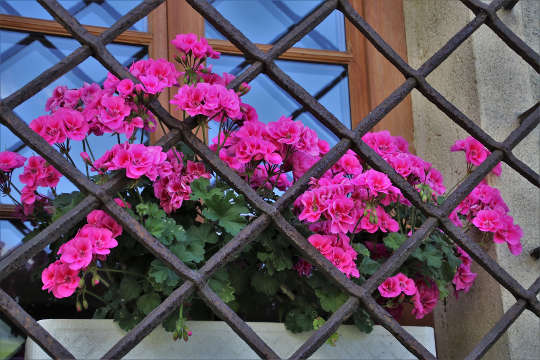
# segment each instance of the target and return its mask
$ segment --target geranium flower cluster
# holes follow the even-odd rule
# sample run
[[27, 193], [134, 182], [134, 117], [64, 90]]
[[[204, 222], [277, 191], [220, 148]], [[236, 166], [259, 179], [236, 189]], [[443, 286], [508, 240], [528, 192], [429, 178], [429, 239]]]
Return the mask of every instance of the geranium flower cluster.
[[472, 258], [464, 251], [460, 247], [456, 247], [458, 253], [461, 261], [461, 263], [458, 267], [455, 275], [452, 281], [455, 287], [456, 293], [457, 295], [459, 291], [468, 292], [473, 284], [478, 274], [471, 271]]
[[435, 195], [442, 195], [446, 190], [443, 184], [443, 178], [441, 173], [428, 162], [417, 156], [409, 152], [407, 140], [399, 136], [391, 136], [388, 131], [368, 133], [361, 138], [378, 154], [382, 157], [395, 169], [397, 173], [404, 177], [410, 184], [415, 185], [424, 184], [428, 185]]
[[154, 130], [155, 126], [155, 120], [152, 115], [143, 105], [150, 100], [152, 96], [156, 96], [164, 89], [176, 85], [179, 73], [175, 68], [173, 64], [163, 59], [154, 60], [150, 59], [134, 62], [129, 70], [141, 83], [135, 84], [129, 79], [120, 80], [113, 75], [109, 73], [102, 89], [98, 84], [85, 84], [81, 89], [69, 89], [65, 86], [58, 86], [46, 103], [46, 110], [52, 112], [47, 115], [41, 116], [31, 122], [29, 126], [50, 144], [61, 144], [67, 139], [80, 141], [85, 139], [87, 135], [94, 134], [99, 136], [108, 133], [126, 134], [127, 139], [131, 137], [136, 129]]
[[23, 172], [19, 177], [20, 182], [26, 185], [21, 189], [21, 201], [25, 215], [30, 215], [34, 210], [34, 204], [38, 201], [47, 197], [37, 192], [38, 187], [46, 187], [54, 189], [63, 175], [51, 165], [46, 162], [46, 160], [38, 156], [31, 156], [28, 160]]
[[87, 270], [88, 267], [97, 260], [105, 261], [111, 249], [118, 245], [116, 238], [122, 234], [123, 229], [115, 220], [102, 210], [94, 210], [87, 215], [87, 224], [82, 227], [77, 233], [75, 237], [62, 245], [57, 252], [60, 258], [46, 268], [42, 273], [43, 289], [53, 293], [56, 298], [63, 298], [71, 296], [80, 285], [81, 279], [80, 272]]
[[[484, 179], [465, 199], [452, 213], [450, 218], [456, 226], [463, 227], [463, 220], [470, 224], [474, 225], [480, 231], [493, 234], [493, 241], [497, 243], [506, 243], [510, 251], [514, 255], [519, 255], [522, 251], [521, 239], [523, 234], [522, 230], [519, 225], [515, 224], [512, 216], [509, 215], [509, 208], [501, 196], [499, 190], [489, 185]], [[485, 147], [472, 137], [466, 139], [457, 141], [452, 147], [452, 151], [464, 151], [467, 163], [476, 166], [480, 165], [487, 157], [490, 153]], [[493, 173], [498, 176], [502, 175], [500, 163], [494, 168]]]
[[417, 289], [416, 293], [412, 299], [414, 308], [412, 310], [412, 314], [418, 319], [422, 319], [426, 315], [432, 312], [438, 302], [440, 293], [436, 283], [426, 278], [421, 278], [415, 281]]
[[160, 205], [168, 214], [180, 208], [184, 200], [190, 200], [191, 188], [189, 184], [194, 180], [202, 177], [210, 179], [211, 175], [206, 170], [203, 163], [199, 162], [195, 162], [188, 160], [186, 166], [184, 166], [183, 158], [183, 154], [173, 149], [167, 151], [167, 156], [166, 160], [170, 167], [170, 173], [159, 177], [153, 185], [155, 197], [160, 200]]
[[182, 53], [183, 58], [182, 59], [185, 63], [187, 57], [192, 56], [197, 59], [203, 60], [207, 57], [217, 59], [220, 57], [220, 53], [213, 50], [213, 48], [209, 45], [207, 40], [203, 38], [198, 39], [197, 35], [192, 33], [188, 33], [186, 34], [179, 34], [170, 42], [175, 46], [178, 51]]
[[0, 152], [0, 192], [9, 196], [11, 191], [11, 181], [13, 170], [21, 167], [26, 163], [26, 158], [17, 153], [9, 151]]
[[285, 190], [292, 184], [286, 174], [292, 171], [293, 178], [299, 178], [320, 156], [328, 151], [328, 144], [317, 137], [316, 133], [299, 122], [295, 122], [291, 118], [281, 117], [278, 121], [265, 124], [257, 120], [246, 121], [237, 130], [226, 132], [213, 139], [213, 144], [209, 147], [219, 153], [219, 157], [247, 180], [253, 188], [265, 187], [269, 189], [276, 187], [281, 190]]
[[7, 174], [12, 172], [14, 169], [22, 167], [26, 161], [25, 157], [15, 152], [8, 151], [0, 152], [0, 171]]
[[417, 288], [414, 280], [409, 278], [401, 272], [396, 275], [388, 278], [380, 285], [379, 284], [378, 290], [382, 297], [389, 298], [394, 298], [399, 296], [403, 293], [404, 295], [411, 296], [415, 295], [417, 292]]
[[114, 170], [125, 169], [127, 178], [138, 179], [144, 176], [154, 182], [154, 193], [163, 208], [168, 214], [180, 208], [184, 200], [188, 200], [191, 193], [190, 183], [200, 177], [210, 178], [210, 174], [206, 170], [203, 163], [190, 161], [184, 166], [182, 153], [172, 149], [165, 153], [160, 146], [146, 146], [142, 144], [132, 144], [126, 143], [116, 145], [93, 163], [87, 155], [82, 155], [95, 171], [102, 173]]
[[132, 144], [126, 143], [115, 145], [102, 156], [93, 163], [91, 163], [90, 159], [86, 154], [82, 154], [83, 158], [90, 162], [94, 170], [102, 173], [115, 170], [124, 169], [128, 178], [133, 179], [138, 179], [144, 175], [153, 181], [160, 175], [165, 176], [171, 173], [171, 165], [166, 161], [167, 155], [162, 150], [161, 146], [147, 146], [143, 144]]
[[224, 86], [220, 84], [197, 83], [196, 85], [186, 85], [182, 86], [171, 102], [180, 109], [188, 113], [190, 116], [203, 115], [213, 118], [217, 121], [223, 121], [227, 118], [234, 119], [242, 119], [241, 102], [237, 93], [233, 89], [228, 89]]
[[[463, 151], [465, 152], [466, 162], [471, 165], [478, 166], [492, 153], [486, 148], [479, 141], [470, 136], [465, 139], [458, 140], [451, 148], [451, 152]], [[502, 172], [501, 164], [499, 163], [493, 168], [492, 172], [497, 176], [500, 176]]]
[[359, 277], [360, 275], [355, 262], [358, 253], [352, 248], [349, 238], [345, 234], [331, 235], [312, 234], [308, 239], [309, 242], [342, 272], [348, 277]]

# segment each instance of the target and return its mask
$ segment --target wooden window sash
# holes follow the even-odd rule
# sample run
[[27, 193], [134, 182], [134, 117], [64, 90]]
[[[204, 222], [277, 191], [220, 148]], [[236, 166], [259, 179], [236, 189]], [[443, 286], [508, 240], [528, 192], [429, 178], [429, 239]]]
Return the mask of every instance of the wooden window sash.
[[[10, 15], [0, 14], [0, 29], [30, 32], [37, 32], [49, 35], [53, 35], [67, 37], [71, 37], [71, 34], [60, 24], [53, 20], [48, 20]], [[118, 43], [138, 45], [151, 45], [153, 37], [151, 32], [143, 32], [131, 30], [127, 30], [115, 38], [113, 42]], [[107, 27], [83, 25], [88, 31], [94, 35], [99, 35], [103, 32], [108, 29]]]

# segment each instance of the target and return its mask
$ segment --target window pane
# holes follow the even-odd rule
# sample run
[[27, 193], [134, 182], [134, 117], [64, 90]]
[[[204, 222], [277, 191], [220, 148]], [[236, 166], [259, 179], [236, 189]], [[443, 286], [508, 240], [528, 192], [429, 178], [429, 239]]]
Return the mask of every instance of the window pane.
[[[118, 19], [143, 1], [141, 0], [117, 0], [95, 1], [73, 0], [59, 0], [60, 4], [79, 20], [82, 24], [107, 27], [113, 25]], [[50, 20], [54, 20], [50, 14], [35, 0], [2, 0], [0, 3], [0, 13], [4, 14], [28, 17]], [[131, 30], [144, 31], [148, 31], [147, 19], [143, 18], [132, 27]]]
[[[215, 0], [210, 3], [237, 28], [241, 31], [253, 42], [264, 44], [273, 44], [295, 24], [319, 5], [322, 0]], [[344, 21], [342, 13], [335, 11], [307, 35], [294, 45], [297, 47], [341, 51], [346, 51]], [[205, 23], [205, 34], [206, 38], [221, 39], [227, 39], [208, 23]]]
[[[278, 60], [276, 64], [293, 79], [306, 89], [309, 93], [319, 99], [320, 103], [326, 107], [347, 127], [351, 126], [349, 98], [348, 79], [346, 67], [342, 65], [323, 64]], [[278, 120], [280, 116], [292, 116], [316, 131], [320, 138], [326, 140], [330, 145], [334, 145], [338, 139], [321, 123], [312, 115], [306, 111], [289, 95], [265, 75], [261, 74], [250, 83], [252, 89], [243, 97], [243, 101], [256, 108], [260, 120], [266, 123]], [[213, 71], [219, 74], [226, 72], [233, 74], [239, 74], [247, 65], [241, 57], [226, 55], [217, 60], [208, 61], [213, 65]], [[211, 139], [217, 135], [218, 128], [214, 125], [209, 134]]]
[[[0, 31], [0, 97], [4, 98], [20, 88], [42, 72], [76, 49], [80, 46], [76, 40], [68, 38], [11, 31]], [[65, 85], [69, 88], [79, 88], [85, 83], [96, 82], [102, 84], [106, 77], [107, 71], [95, 58], [88, 58], [77, 67], [66, 74], [16, 108], [15, 113], [28, 123], [37, 117], [46, 114], [45, 104], [56, 86]], [[111, 44], [106, 46], [120, 62], [127, 66], [142, 58], [146, 58], [147, 50], [146, 46]], [[0, 126], [0, 151], [9, 150], [13, 151], [22, 146], [18, 152], [25, 157], [36, 155], [34, 151], [24, 146], [21, 141], [4, 126]], [[2, 251], [6, 251], [19, 243], [23, 235], [9, 223], [0, 224], [0, 240], [6, 243]], [[95, 156], [100, 156], [117, 141], [115, 137], [105, 135], [100, 137], [90, 136], [89, 141]], [[80, 170], [84, 171], [85, 167], [79, 155], [83, 150], [81, 142], [75, 140], [71, 145], [72, 157]], [[76, 187], [63, 177], [58, 185], [59, 193], [77, 191]], [[23, 186], [18, 178], [23, 168], [14, 171], [13, 182], [20, 190]], [[0, 203], [13, 203], [8, 197], [0, 197]]]

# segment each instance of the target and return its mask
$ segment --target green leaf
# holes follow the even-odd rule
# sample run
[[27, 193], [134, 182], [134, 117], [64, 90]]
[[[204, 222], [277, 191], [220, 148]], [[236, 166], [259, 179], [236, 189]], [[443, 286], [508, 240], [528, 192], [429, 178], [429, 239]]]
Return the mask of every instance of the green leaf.
[[52, 216], [52, 221], [56, 220], [73, 208], [80, 202], [84, 199], [85, 195], [78, 191], [74, 191], [76, 192], [58, 194], [53, 201], [54, 209], [54, 213]]
[[198, 226], [192, 226], [187, 230], [186, 235], [186, 240], [190, 242], [197, 242], [202, 244], [206, 243], [215, 244], [218, 240], [218, 236], [215, 231], [212, 225], [207, 223], [205, 223]]
[[430, 244], [427, 244], [423, 252], [424, 259], [425, 259], [428, 266], [435, 268], [440, 268], [442, 264], [442, 256], [441, 251], [434, 246]]
[[178, 243], [174, 245], [169, 248], [179, 259], [185, 262], [199, 263], [204, 260], [205, 249], [203, 244], [196, 242], [191, 243]]
[[106, 319], [107, 316], [110, 310], [111, 310], [109, 306], [107, 305], [99, 308], [94, 312], [93, 317], [95, 319]]
[[313, 321], [317, 315], [310, 309], [296, 309], [298, 308], [290, 310], [285, 317], [285, 326], [290, 332], [297, 333], [312, 330], [313, 328]]
[[235, 289], [233, 288], [229, 279], [228, 273], [224, 270], [219, 270], [221, 271], [216, 272], [209, 281], [208, 284], [225, 303], [228, 303], [236, 299], [234, 294]]
[[128, 276], [124, 276], [121, 281], [119, 288], [119, 294], [125, 301], [129, 301], [138, 297], [142, 290], [137, 280], [132, 277]]
[[316, 295], [319, 299], [320, 304], [323, 310], [332, 313], [338, 310], [340, 306], [344, 304], [348, 297], [347, 295], [336, 289], [330, 288], [325, 288], [323, 289], [316, 289], [315, 292]]
[[176, 273], [160, 261], [156, 259], [151, 262], [148, 274], [150, 278], [154, 280], [158, 284], [163, 284], [170, 287], [176, 287], [180, 283], [180, 279]]
[[358, 267], [359, 272], [364, 275], [371, 275], [375, 273], [381, 265], [376, 261], [368, 257], [363, 257]]
[[293, 267], [292, 257], [291, 254], [287, 253], [281, 248], [276, 248], [272, 253], [262, 252], [257, 252], [257, 258], [267, 266], [269, 274], [272, 275], [276, 271], [282, 271], [290, 269]]
[[178, 310], [176, 310], [171, 314], [163, 321], [162, 325], [164, 329], [168, 332], [174, 332], [176, 329], [176, 323], [178, 316]]
[[240, 215], [250, 212], [245, 206], [237, 204], [232, 204], [225, 202], [222, 197], [215, 196], [206, 200], [205, 204], [207, 208], [203, 210], [203, 215], [210, 220], [215, 221], [229, 233], [234, 236], [240, 232], [247, 222], [246, 218]]
[[359, 308], [353, 315], [353, 320], [356, 327], [361, 331], [365, 333], [369, 333], [373, 330], [373, 326], [374, 324], [372, 319], [371, 319], [369, 314], [363, 308]]
[[391, 233], [386, 236], [383, 240], [386, 247], [392, 250], [396, 250], [407, 240], [407, 236], [403, 234], [399, 233], [395, 232], [397, 233]]
[[114, 313], [114, 319], [119, 325], [123, 330], [128, 331], [132, 329], [142, 318], [137, 311], [133, 313], [127, 310], [128, 309], [124, 306]]
[[208, 187], [210, 186], [210, 182], [209, 179], [204, 178], [200, 178], [196, 179], [190, 183], [191, 193], [191, 197], [190, 195], [191, 200], [197, 200], [202, 199], [204, 200], [208, 194]]
[[352, 246], [357, 253], [363, 256], [368, 257], [370, 256], [370, 252], [369, 250], [364, 244], [360, 243], [356, 243], [352, 245]]
[[145, 294], [140, 297], [137, 301], [137, 308], [145, 315], [149, 314], [149, 313], [161, 303], [161, 299], [159, 295], [157, 293], [153, 292], [151, 293]]
[[275, 295], [278, 289], [280, 284], [277, 279], [259, 271], [254, 273], [251, 279], [251, 284], [253, 288], [257, 291], [270, 296]]
[[[313, 330], [317, 330], [323, 326], [326, 322], [326, 320], [321, 317], [316, 317], [313, 321]], [[339, 333], [335, 332], [327, 339], [326, 343], [332, 346], [336, 346], [336, 343], [339, 338]]]

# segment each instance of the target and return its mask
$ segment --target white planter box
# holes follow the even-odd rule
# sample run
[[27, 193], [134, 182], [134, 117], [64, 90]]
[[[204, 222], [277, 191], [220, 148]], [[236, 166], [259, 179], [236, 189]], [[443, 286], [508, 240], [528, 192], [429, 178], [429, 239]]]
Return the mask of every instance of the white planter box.
[[[187, 343], [181, 340], [173, 342], [171, 333], [167, 333], [161, 326], [155, 330], [126, 355], [125, 359], [257, 359], [258, 357], [244, 341], [224, 322], [190, 321], [188, 325], [193, 334]], [[69, 350], [77, 359], [97, 359], [106, 353], [125, 333], [111, 320], [69, 320], [51, 319], [38, 322]], [[325, 344], [310, 358], [313, 359], [417, 359], [409, 352], [388, 332], [381, 326], [375, 326], [371, 334], [363, 334], [352, 325], [342, 325], [337, 332], [341, 335], [335, 347]], [[282, 358], [286, 358], [293, 354], [312, 333], [293, 334], [287, 331], [282, 323], [248, 323], [257, 334]], [[435, 355], [435, 344], [433, 328], [427, 327], [404, 327], [411, 334], [431, 352]], [[26, 344], [26, 359], [49, 359], [45, 352], [34, 342], [29, 339]]]

